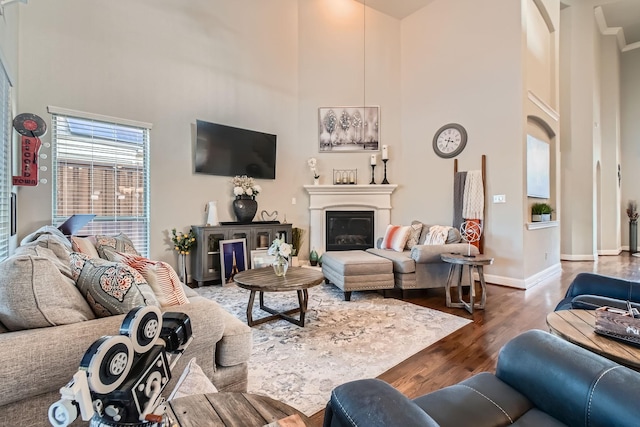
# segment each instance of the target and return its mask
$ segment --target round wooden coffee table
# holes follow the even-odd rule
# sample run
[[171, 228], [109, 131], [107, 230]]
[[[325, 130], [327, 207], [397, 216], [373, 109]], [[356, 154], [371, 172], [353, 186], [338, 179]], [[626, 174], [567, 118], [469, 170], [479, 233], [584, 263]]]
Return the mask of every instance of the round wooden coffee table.
[[311, 422], [306, 416], [292, 407], [281, 402], [265, 396], [246, 393], [223, 392], [187, 396], [167, 402], [167, 415], [181, 427], [218, 426], [255, 427], [261, 427], [265, 425], [292, 415], [297, 415], [304, 426], [310, 426]]
[[[249, 326], [257, 325], [274, 319], [281, 318], [304, 328], [305, 317], [308, 303], [308, 288], [319, 285], [325, 279], [321, 272], [311, 268], [295, 267], [290, 267], [284, 277], [276, 276], [272, 268], [268, 267], [243, 271], [235, 275], [234, 280], [237, 286], [251, 291], [247, 308], [247, 322]], [[297, 291], [299, 307], [284, 311], [278, 311], [264, 305], [264, 292], [288, 292]], [[254, 320], [252, 314], [256, 291], [258, 292], [260, 308], [273, 315]], [[299, 320], [290, 315], [299, 312]]]
[[640, 348], [631, 345], [617, 340], [600, 335], [595, 332], [595, 311], [591, 310], [561, 310], [547, 314], [546, 321], [551, 333], [577, 345], [587, 349], [635, 370], [640, 371]]

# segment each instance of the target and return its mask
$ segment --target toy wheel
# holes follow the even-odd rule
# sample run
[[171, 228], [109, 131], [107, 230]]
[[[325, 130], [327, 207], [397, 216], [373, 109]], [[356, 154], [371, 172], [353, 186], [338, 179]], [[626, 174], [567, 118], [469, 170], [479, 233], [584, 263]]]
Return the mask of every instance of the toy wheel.
[[130, 337], [133, 344], [134, 352], [141, 354], [149, 351], [156, 342], [161, 332], [162, 320], [160, 309], [154, 306], [138, 307], [130, 311], [125, 318], [119, 333]]
[[101, 394], [106, 394], [111, 392], [121, 385], [128, 375], [132, 366], [134, 353], [133, 346], [130, 339], [126, 336], [118, 335], [119, 336], [104, 337], [96, 341], [87, 351], [81, 362], [80, 367], [87, 370], [87, 378], [90, 389], [95, 392]]

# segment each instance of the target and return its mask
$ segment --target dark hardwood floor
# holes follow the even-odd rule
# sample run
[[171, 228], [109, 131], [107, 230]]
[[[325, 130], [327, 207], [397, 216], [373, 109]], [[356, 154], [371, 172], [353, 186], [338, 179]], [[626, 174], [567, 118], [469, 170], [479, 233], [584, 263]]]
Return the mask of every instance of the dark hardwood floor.
[[[413, 398], [458, 382], [480, 372], [486, 371], [493, 372], [500, 348], [508, 341], [520, 333], [530, 329], [548, 330], [545, 319], [547, 314], [552, 311], [563, 296], [575, 275], [586, 271], [635, 280], [640, 280], [640, 258], [632, 257], [627, 251], [618, 256], [600, 256], [597, 262], [562, 262], [562, 274], [560, 278], [540, 284], [526, 291], [488, 284], [486, 310], [474, 310], [473, 316], [463, 309], [446, 307], [444, 289], [418, 290], [408, 293], [405, 301], [472, 319], [473, 322], [421, 351], [378, 377], [392, 385], [406, 395]], [[323, 410], [311, 417], [314, 426], [321, 426], [324, 414]]]

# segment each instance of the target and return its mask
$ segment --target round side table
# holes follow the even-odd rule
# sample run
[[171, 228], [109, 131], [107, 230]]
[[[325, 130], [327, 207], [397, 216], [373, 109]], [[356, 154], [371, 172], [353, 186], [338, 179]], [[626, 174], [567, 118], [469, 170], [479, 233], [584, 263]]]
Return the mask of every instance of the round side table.
[[[473, 313], [474, 308], [481, 309], [485, 309], [486, 299], [486, 285], [483, 273], [483, 266], [492, 264], [494, 259], [483, 255], [468, 256], [450, 253], [448, 254], [441, 254], [441, 259], [451, 265], [446, 285], [446, 303], [447, 307], [452, 307], [465, 308], [469, 313]], [[462, 293], [462, 281], [464, 266], [468, 266], [469, 283], [472, 285], [469, 293], [469, 302], [464, 301]], [[474, 267], [478, 274], [482, 292], [480, 302], [474, 302], [475, 294], [475, 289], [473, 275]], [[455, 303], [451, 302], [451, 289], [455, 279], [457, 283], [459, 302]]]

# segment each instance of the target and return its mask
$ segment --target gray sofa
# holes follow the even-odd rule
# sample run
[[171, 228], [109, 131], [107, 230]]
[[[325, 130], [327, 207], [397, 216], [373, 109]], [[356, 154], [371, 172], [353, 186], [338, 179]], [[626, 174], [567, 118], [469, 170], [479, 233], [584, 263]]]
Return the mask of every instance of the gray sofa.
[[[399, 253], [392, 250], [380, 249], [382, 238], [377, 241], [376, 248], [367, 249], [368, 252], [393, 261], [395, 288], [403, 290], [445, 287], [451, 265], [441, 260], [441, 253], [467, 253], [470, 246], [466, 243], [462, 243], [459, 231], [454, 228], [450, 229], [445, 244], [429, 245], [424, 245], [430, 225], [424, 223], [416, 245]], [[471, 246], [470, 250], [473, 255], [480, 253], [476, 247]], [[469, 281], [466, 277], [462, 279]]]
[[[50, 304], [56, 301], [57, 295], [44, 296], [43, 289], [55, 287], [60, 278], [56, 274], [63, 276], [64, 266], [59, 262], [65, 250], [58, 239], [38, 238], [34, 243], [38, 247], [11, 257], [0, 264], [0, 282], [5, 300], [0, 302], [0, 348], [0, 425], [29, 426], [49, 426], [47, 412], [50, 405], [60, 398], [59, 389], [70, 381], [77, 369], [83, 355], [94, 341], [104, 335], [117, 335], [125, 314], [82, 321], [72, 321], [85, 315], [81, 307], [74, 315], [66, 314], [67, 321], [61, 319], [62, 311], [68, 311], [68, 305], [58, 310]], [[187, 363], [194, 357], [219, 391], [247, 391], [247, 366], [251, 351], [252, 337], [250, 328], [227, 312], [215, 302], [199, 296], [191, 289], [184, 287], [190, 303], [164, 308], [160, 311], [184, 312], [191, 318], [194, 339], [173, 370], [173, 377], [163, 395], [168, 395]], [[37, 303], [35, 307], [27, 307], [14, 317], [22, 317], [25, 312], [34, 320], [40, 318], [54, 326], [20, 330], [9, 316], [17, 309], [6, 298], [6, 288], [24, 279], [10, 276], [15, 270], [16, 261], [21, 261], [34, 266], [32, 280], [37, 284], [45, 283], [49, 286], [33, 286], [33, 294]], [[66, 301], [77, 297], [66, 288], [56, 293], [62, 293]]]

